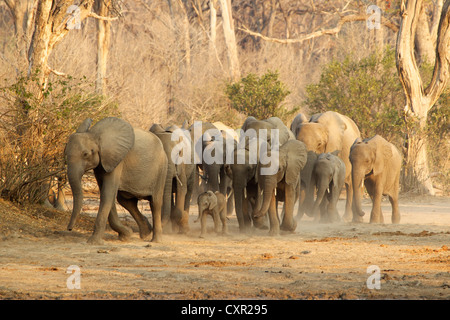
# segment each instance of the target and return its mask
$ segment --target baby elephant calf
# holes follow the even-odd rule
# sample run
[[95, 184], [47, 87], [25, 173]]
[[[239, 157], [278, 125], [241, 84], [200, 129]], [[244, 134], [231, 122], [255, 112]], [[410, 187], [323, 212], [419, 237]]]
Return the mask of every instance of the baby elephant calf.
[[222, 223], [222, 234], [227, 234], [227, 224], [226, 199], [224, 195], [218, 192], [207, 191], [199, 195], [197, 200], [199, 212], [199, 216], [195, 221], [196, 223], [199, 219], [201, 222], [201, 232], [200, 237], [203, 238], [206, 233], [206, 218], [208, 214], [212, 216], [214, 221], [215, 228], [215, 232], [220, 233], [219, 218]]

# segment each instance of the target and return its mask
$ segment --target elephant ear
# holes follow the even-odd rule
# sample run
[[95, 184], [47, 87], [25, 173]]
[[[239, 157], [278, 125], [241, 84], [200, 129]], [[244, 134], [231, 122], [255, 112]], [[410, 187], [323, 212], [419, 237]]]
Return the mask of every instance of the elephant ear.
[[288, 152], [286, 154], [286, 166], [285, 179], [286, 183], [290, 185], [294, 185], [299, 182], [301, 169], [302, 170], [306, 164], [307, 158], [307, 152], [305, 144], [303, 142], [296, 140], [289, 140], [286, 144], [281, 147], [283, 149], [288, 148]]
[[90, 118], [88, 118], [83, 121], [83, 122], [78, 128], [76, 131], [76, 133], [82, 133], [87, 132], [92, 123], [93, 120]]
[[332, 152], [336, 150], [340, 150], [342, 149], [344, 133], [347, 128], [347, 125], [338, 113], [332, 111], [328, 111], [323, 113], [315, 119], [315, 121], [311, 120], [312, 122], [316, 122], [321, 124], [325, 126], [328, 132], [328, 140], [325, 152]]
[[98, 142], [101, 163], [105, 171], [109, 173], [114, 170], [117, 165], [122, 161], [133, 146], [135, 141], [134, 130], [129, 123], [121, 119], [114, 117], [109, 117], [101, 120], [92, 127], [89, 131], [91, 133], [95, 136]]
[[385, 167], [389, 160], [393, 155], [392, 150], [390, 144], [381, 137], [377, 135], [372, 139], [372, 143], [375, 143], [376, 148], [375, 155], [375, 160], [373, 166], [373, 174], [376, 175], [380, 173], [384, 170], [385, 170]]
[[214, 209], [217, 205], [217, 196], [213, 193], [215, 192], [209, 191], [207, 191], [208, 195], [209, 203], [209, 210], [210, 210]]
[[161, 124], [155, 123], [150, 127], [149, 131], [153, 133], [164, 133], [165, 131], [163, 127], [162, 128]]

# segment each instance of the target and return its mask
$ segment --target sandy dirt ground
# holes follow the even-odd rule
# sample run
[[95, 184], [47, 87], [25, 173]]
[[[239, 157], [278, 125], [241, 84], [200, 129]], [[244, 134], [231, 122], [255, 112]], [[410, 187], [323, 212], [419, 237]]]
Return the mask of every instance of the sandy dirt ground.
[[[255, 230], [250, 234], [240, 234], [235, 216], [229, 216], [229, 236], [215, 235], [212, 219], [208, 220], [208, 235], [204, 238], [199, 238], [201, 224], [192, 222], [197, 218], [196, 206], [190, 207], [190, 232], [185, 235], [165, 233], [162, 243], [153, 243], [139, 239], [136, 225], [129, 215], [121, 214], [122, 218], [135, 232], [130, 242], [120, 242], [113, 231], [108, 230], [105, 236], [105, 244], [100, 246], [88, 245], [86, 241], [93, 229], [93, 217], [85, 213], [73, 232], [65, 231], [70, 213], [35, 207], [20, 208], [9, 202], [0, 200], [0, 299], [208, 299], [450, 299], [450, 197], [402, 197], [400, 204], [402, 219], [399, 225], [390, 224], [390, 206], [387, 200], [383, 202], [385, 224], [371, 225], [367, 213], [362, 224], [346, 223], [320, 224], [307, 217], [302, 218], [295, 233], [283, 233], [277, 237], [269, 237], [266, 230]], [[96, 197], [86, 200], [85, 212], [95, 212]], [[68, 268], [73, 265], [79, 268], [79, 289], [76, 288], [75, 274], [69, 273]], [[365, 213], [370, 212], [370, 204], [367, 198], [364, 202]], [[375, 285], [379, 275], [379, 289], [368, 287], [367, 283]], [[345, 202], [342, 198], [338, 204], [341, 214]], [[367, 273], [370, 265], [380, 272]], [[144, 209], [149, 205], [144, 203], [140, 207]]]

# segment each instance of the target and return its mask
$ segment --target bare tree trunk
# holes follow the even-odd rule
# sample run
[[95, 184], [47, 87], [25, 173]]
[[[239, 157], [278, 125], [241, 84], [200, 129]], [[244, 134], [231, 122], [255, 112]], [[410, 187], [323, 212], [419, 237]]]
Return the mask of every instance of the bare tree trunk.
[[31, 30], [30, 30], [33, 22], [34, 16], [34, 8], [36, 3], [37, 5], [37, 0], [4, 0], [10, 10], [14, 21], [14, 26], [16, 42], [16, 45], [18, 53], [18, 59], [17, 72], [19, 76], [21, 70], [25, 70], [28, 65], [27, 56], [26, 52], [28, 47]]
[[[104, 95], [106, 94], [106, 81], [107, 63], [110, 44], [110, 21], [97, 19], [97, 24], [98, 28], [97, 39], [97, 72], [96, 87], [96, 91]], [[111, 4], [111, 0], [97, 0], [95, 4], [95, 8], [98, 14], [102, 16], [108, 16], [109, 12], [109, 7]]]
[[189, 19], [187, 11], [184, 3], [180, 0], [178, 0], [179, 5], [181, 9], [183, 15], [182, 19], [184, 31], [184, 36], [183, 40], [184, 44], [184, 56], [186, 71], [186, 76], [187, 76], [189, 80], [191, 76], [191, 57], [190, 42], [191, 44], [190, 37], [190, 30]]
[[443, 7], [439, 24], [435, 49], [436, 55], [433, 77], [428, 87], [424, 89], [423, 83], [414, 55], [414, 45], [416, 33], [419, 23], [423, 0], [403, 0], [400, 13], [402, 18], [397, 39], [396, 60], [400, 79], [406, 95], [405, 119], [409, 129], [407, 143], [408, 149], [406, 162], [407, 174], [413, 174], [415, 179], [420, 183], [423, 192], [434, 196], [434, 190], [429, 172], [427, 152], [428, 140], [424, 132], [427, 121], [427, 115], [447, 85], [450, 75], [450, 29], [449, 25], [450, 13], [450, 1], [446, 1]]
[[415, 48], [417, 56], [419, 63], [425, 62], [434, 63], [435, 59], [435, 44], [430, 29], [426, 12], [426, 8], [425, 4], [422, 4], [417, 23], [416, 35], [415, 40]]
[[227, 53], [229, 72], [231, 80], [236, 81], [240, 78], [240, 71], [236, 40], [235, 37], [233, 18], [232, 19], [231, 0], [219, 0], [222, 12], [223, 28], [227, 50]]
[[209, 1], [210, 11], [210, 26], [209, 57], [209, 63], [211, 64], [213, 60], [216, 55], [216, 35], [217, 15], [217, 11], [215, 6], [216, 0], [211, 0]]
[[[35, 22], [35, 28], [28, 52], [29, 67], [28, 72], [29, 77], [34, 72], [39, 71], [37, 75], [38, 79], [38, 86], [32, 90], [38, 98], [42, 98], [42, 89], [46, 87], [48, 76], [51, 70], [48, 65], [48, 59], [55, 45], [64, 38], [70, 29], [67, 24], [71, 18], [68, 14], [68, 8], [73, 4], [69, 1], [43, 0], [38, 1]], [[78, 6], [79, 10], [76, 12], [78, 21], [82, 21], [89, 16], [91, 16], [91, 9], [93, 4], [93, 0], [81, 0]]]

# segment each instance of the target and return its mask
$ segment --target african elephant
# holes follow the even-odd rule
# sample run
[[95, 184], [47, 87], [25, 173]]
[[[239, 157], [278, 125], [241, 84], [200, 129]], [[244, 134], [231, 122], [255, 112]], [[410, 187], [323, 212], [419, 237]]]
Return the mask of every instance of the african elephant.
[[[233, 188], [235, 209], [240, 231], [243, 232], [247, 232], [251, 226], [253, 220], [255, 227], [262, 228], [266, 227], [263, 221], [254, 221], [252, 218], [252, 212], [261, 205], [257, 203], [258, 197], [257, 198], [258, 187], [255, 176], [256, 172], [257, 162], [256, 156], [254, 162], [250, 161], [250, 152], [248, 148], [239, 148], [237, 143], [233, 153], [234, 157], [233, 162], [225, 165], [225, 170], [227, 174], [231, 179]], [[238, 152], [242, 152], [243, 156], [243, 161], [238, 161]]]
[[197, 199], [199, 216], [194, 222], [201, 221], [201, 232], [200, 237], [204, 237], [206, 233], [206, 219], [208, 214], [212, 216], [214, 222], [215, 228], [215, 232], [218, 233], [220, 232], [219, 225], [219, 219], [222, 223], [222, 234], [227, 234], [227, 224], [226, 203], [226, 199], [224, 195], [219, 192], [207, 191], [200, 194]]
[[[107, 218], [113, 230], [119, 232], [119, 238], [125, 240], [131, 235], [131, 230], [120, 223], [115, 206], [115, 196], [122, 206], [128, 210], [138, 224], [141, 238], [145, 239], [149, 237], [153, 229], [152, 241], [160, 243], [162, 234], [161, 215], [164, 188], [167, 171], [168, 161], [161, 142], [154, 134], [140, 129], [134, 129], [128, 122], [112, 116], [101, 120], [90, 128], [92, 120], [87, 118], [69, 138], [65, 150], [65, 154], [67, 162], [67, 174], [74, 201], [72, 215], [67, 229], [71, 231], [82, 209], [83, 195], [81, 183], [82, 177], [86, 171], [93, 169], [100, 191], [100, 203], [93, 233], [87, 243], [102, 244]], [[153, 228], [145, 217], [139, 211], [137, 205], [139, 199], [148, 199], [152, 210]]]
[[399, 180], [402, 161], [401, 155], [397, 148], [392, 144], [379, 135], [375, 135], [374, 137], [362, 140], [357, 138], [351, 149], [349, 158], [352, 164], [352, 180], [355, 187], [353, 199], [354, 222], [361, 222], [364, 213], [361, 207], [362, 187], [363, 183], [373, 203], [370, 219], [370, 223], [383, 223], [384, 221], [381, 209], [381, 203], [382, 195], [388, 195], [392, 208], [392, 223], [400, 223], [400, 213], [398, 204]]
[[[252, 212], [260, 206], [257, 195], [258, 187], [255, 176], [258, 159], [260, 143], [259, 139], [262, 128], [266, 130], [265, 142], [270, 142], [272, 129], [279, 129], [279, 145], [283, 144], [290, 139], [294, 139], [285, 125], [279, 118], [274, 117], [264, 120], [258, 120], [251, 116], [246, 119], [241, 127], [239, 144], [235, 144], [233, 152], [234, 157], [232, 163], [225, 165], [225, 170], [229, 177], [231, 177], [233, 188], [235, 209], [240, 231], [245, 233], [251, 225], [252, 221], [256, 228], [266, 228], [266, 224], [263, 219], [252, 219]], [[242, 153], [242, 161], [238, 161], [238, 151]], [[251, 141], [258, 142], [254, 149], [251, 144]]]
[[[270, 166], [267, 164], [263, 164], [259, 160], [256, 175], [258, 184], [262, 192], [263, 199], [261, 207], [253, 215], [254, 219], [261, 219], [268, 211], [270, 226], [270, 235], [278, 235], [280, 230], [291, 231], [295, 231], [296, 227], [296, 222], [293, 217], [293, 212], [295, 203], [298, 199], [300, 188], [300, 176], [302, 168], [305, 166], [307, 159], [307, 151], [304, 143], [297, 140], [289, 140], [279, 148], [278, 155], [278, 171], [269, 173], [262, 171]], [[280, 226], [277, 210], [277, 200], [284, 201], [285, 209], [285, 213], [282, 222]], [[277, 152], [274, 150], [269, 150], [268, 153]], [[261, 196], [259, 192], [257, 196]]]
[[360, 131], [354, 122], [348, 117], [333, 111], [326, 112], [313, 115], [307, 123], [302, 122], [294, 129], [297, 134], [296, 139], [304, 142], [308, 150], [314, 151], [318, 154], [339, 150], [339, 156], [344, 162], [346, 169], [346, 173], [345, 184], [347, 193], [346, 206], [344, 217], [345, 220], [349, 220], [352, 214], [352, 207], [353, 191], [351, 175], [351, 164], [349, 160], [350, 147], [356, 139], [360, 137]]
[[318, 220], [319, 207], [320, 205], [320, 222], [335, 222], [340, 220], [340, 218], [336, 207], [345, 181], [345, 163], [337, 156], [338, 151], [331, 153], [323, 153], [319, 155], [314, 165], [313, 176], [317, 190], [317, 197], [314, 203], [313, 209], [313, 213]]
[[176, 232], [185, 233], [189, 231], [189, 211], [185, 210], [190, 201], [190, 196], [187, 191], [192, 192], [193, 184], [193, 165], [190, 158], [188, 164], [184, 161], [178, 161], [172, 157], [178, 158], [179, 154], [172, 155], [172, 151], [177, 147], [178, 143], [188, 143], [189, 150], [191, 148], [190, 141], [186, 140], [180, 141], [172, 141], [172, 132], [164, 130], [160, 124], [153, 124], [149, 130], [159, 138], [162, 143], [168, 159], [168, 166], [164, 192], [162, 223], [163, 227], [168, 222], [169, 216], [172, 223], [172, 230]]
[[206, 189], [214, 192], [219, 191], [225, 196], [227, 196], [227, 214], [232, 214], [234, 207], [231, 195], [232, 195], [232, 184], [231, 177], [226, 174], [225, 168], [227, 153], [227, 148], [231, 148], [234, 147], [235, 141], [234, 136], [229, 132], [217, 129], [209, 131], [211, 138], [205, 137], [206, 138], [203, 142], [203, 157], [202, 166], [206, 181]]

